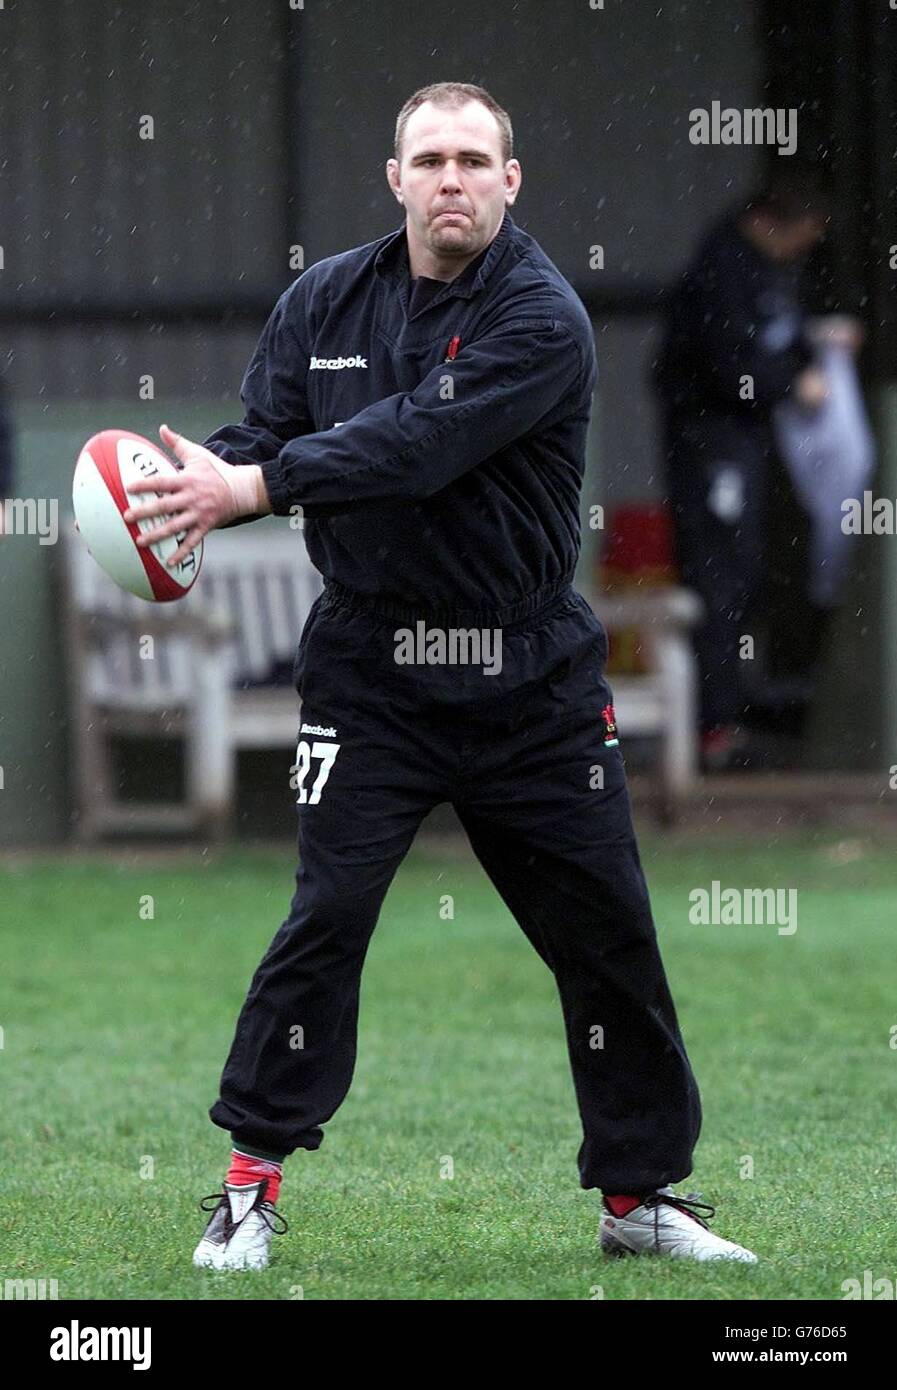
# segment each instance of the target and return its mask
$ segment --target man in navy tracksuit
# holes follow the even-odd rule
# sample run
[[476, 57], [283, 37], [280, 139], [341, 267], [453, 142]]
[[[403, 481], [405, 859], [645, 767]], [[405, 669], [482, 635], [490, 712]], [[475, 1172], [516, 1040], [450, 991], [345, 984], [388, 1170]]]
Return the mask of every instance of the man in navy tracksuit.
[[602, 677], [608, 644], [602, 627], [571, 583], [580, 545], [578, 506], [596, 365], [590, 322], [579, 299], [542, 250], [509, 216], [521, 180], [506, 113], [480, 87], [442, 83], [415, 94], [400, 113], [388, 182], [408, 213], [401, 231], [312, 266], [280, 297], [242, 382], [244, 421], [218, 430], [203, 446], [161, 430], [187, 467], [142, 514], [172, 513], [186, 551], [211, 527], [301, 508], [308, 552], [327, 582], [304, 627], [294, 667], [302, 718], [296, 764], [300, 862], [290, 911], [253, 978], [210, 1117], [234, 1136], [231, 1168], [194, 1261], [220, 1270], [266, 1264], [283, 1158], [297, 1148], [314, 1149], [350, 1086], [355, 1059], [359, 987], [363, 962], [385, 893], [422, 820], [437, 803], [452, 802], [482, 865], [558, 983], [584, 1139], [578, 1155], [581, 1185], [603, 1191], [602, 1245], [615, 1252], [656, 1249], [703, 1258], [755, 1258], [709, 1231], [690, 1204], [665, 1185], [690, 1174], [701, 1108], [662, 965], [633, 830], [610, 690]]

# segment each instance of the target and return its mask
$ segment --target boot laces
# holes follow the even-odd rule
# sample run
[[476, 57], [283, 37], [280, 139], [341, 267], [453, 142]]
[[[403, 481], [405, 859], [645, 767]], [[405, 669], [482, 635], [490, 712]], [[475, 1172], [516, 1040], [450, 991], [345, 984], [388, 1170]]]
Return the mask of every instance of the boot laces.
[[229, 1197], [225, 1191], [210, 1194], [200, 1200], [199, 1207], [204, 1212], [213, 1213], [224, 1206], [225, 1236], [226, 1242], [250, 1212], [256, 1211], [268, 1229], [277, 1234], [285, 1234], [289, 1228], [286, 1219], [276, 1209], [275, 1205], [265, 1199], [264, 1195], [267, 1188], [266, 1180], [261, 1185], [253, 1206], [246, 1212], [240, 1222], [235, 1223], [232, 1218]]
[[273, 1233], [284, 1234], [289, 1230], [287, 1221], [272, 1203], [266, 1201], [259, 1204], [256, 1209], [264, 1222]]
[[715, 1207], [699, 1200], [704, 1195], [698, 1191], [681, 1195], [656, 1191], [645, 1198], [644, 1206], [654, 1209], [655, 1248], [660, 1249], [659, 1222], [659, 1210], [662, 1205], [669, 1205], [684, 1212], [695, 1219], [704, 1229], [709, 1229], [708, 1223], [697, 1214], [699, 1210], [705, 1212], [709, 1221], [715, 1214]]

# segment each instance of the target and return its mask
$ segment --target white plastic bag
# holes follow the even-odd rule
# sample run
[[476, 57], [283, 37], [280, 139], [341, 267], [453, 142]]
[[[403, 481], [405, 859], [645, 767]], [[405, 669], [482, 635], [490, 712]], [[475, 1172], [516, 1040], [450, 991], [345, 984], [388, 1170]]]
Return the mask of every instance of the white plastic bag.
[[832, 344], [820, 348], [816, 363], [827, 379], [828, 397], [817, 410], [809, 411], [790, 401], [777, 406], [773, 413], [773, 426], [777, 448], [801, 502], [811, 517], [811, 546], [808, 590], [811, 601], [820, 606], [834, 606], [842, 589], [852, 537], [842, 532], [842, 503], [846, 498], [860, 498], [872, 475], [875, 461], [875, 446], [852, 353], [845, 347]]

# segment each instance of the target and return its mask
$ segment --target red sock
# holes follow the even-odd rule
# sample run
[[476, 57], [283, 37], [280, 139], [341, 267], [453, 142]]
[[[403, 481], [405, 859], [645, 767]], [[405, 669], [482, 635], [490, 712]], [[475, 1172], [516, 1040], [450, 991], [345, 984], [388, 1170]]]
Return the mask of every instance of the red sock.
[[614, 1216], [623, 1217], [630, 1211], [642, 1204], [643, 1199], [637, 1196], [623, 1195], [609, 1196], [602, 1193], [605, 1206]]
[[282, 1179], [282, 1164], [244, 1154], [236, 1149], [232, 1149], [230, 1164], [225, 1180], [227, 1183], [244, 1186], [257, 1182], [261, 1179], [268, 1179], [268, 1185], [264, 1199], [276, 1204]]

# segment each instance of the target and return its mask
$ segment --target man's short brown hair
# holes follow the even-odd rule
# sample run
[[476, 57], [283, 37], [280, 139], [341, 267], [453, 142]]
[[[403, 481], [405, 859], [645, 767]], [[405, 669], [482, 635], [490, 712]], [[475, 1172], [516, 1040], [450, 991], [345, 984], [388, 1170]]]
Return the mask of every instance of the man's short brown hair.
[[444, 109], [458, 109], [472, 101], [481, 102], [494, 116], [499, 126], [501, 137], [502, 157], [504, 164], [513, 157], [513, 133], [510, 119], [507, 113], [484, 88], [472, 84], [453, 82], [440, 82], [418, 89], [405, 103], [398, 115], [395, 134], [395, 157], [401, 164], [401, 148], [408, 119], [414, 110], [427, 100]]

